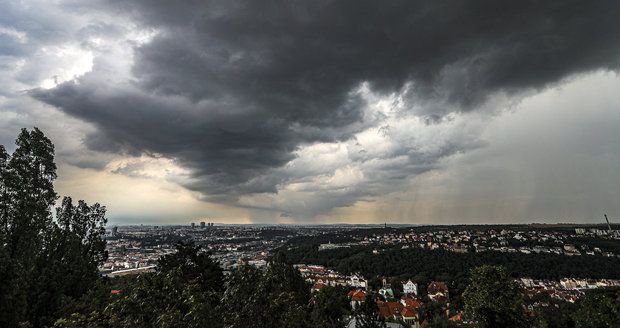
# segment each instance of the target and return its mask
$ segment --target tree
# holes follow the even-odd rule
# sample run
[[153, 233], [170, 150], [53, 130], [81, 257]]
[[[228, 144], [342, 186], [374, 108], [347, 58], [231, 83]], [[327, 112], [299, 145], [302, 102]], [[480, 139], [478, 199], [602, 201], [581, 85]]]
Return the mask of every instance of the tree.
[[241, 266], [232, 272], [228, 280], [228, 287], [224, 295], [223, 306], [235, 306], [235, 311], [224, 317], [225, 327], [247, 327], [249, 321], [253, 327], [308, 327], [310, 322], [309, 309], [310, 296], [309, 291], [309, 286], [303, 279], [297, 270], [290, 265], [282, 253], [277, 253], [269, 262], [269, 266], [265, 272], [246, 265]]
[[312, 301], [311, 320], [314, 327], [325, 328], [333, 328], [346, 327], [347, 323], [346, 317], [349, 313], [348, 309], [350, 305], [347, 296], [347, 289], [341, 286], [337, 287], [326, 286], [313, 295]]
[[403, 289], [401, 279], [400, 279], [397, 277], [392, 277], [390, 280], [390, 285], [392, 290], [393, 290], [395, 298], [397, 299], [401, 298], [400, 297], [403, 293]]
[[620, 322], [620, 301], [616, 300], [620, 297], [620, 293], [616, 289], [616, 292], [591, 292], [587, 294], [578, 302], [579, 307], [573, 316], [576, 328], [592, 328], [596, 327], [605, 328], [618, 327]]
[[430, 322], [438, 321], [446, 317], [444, 308], [445, 304], [437, 302], [432, 301], [427, 297], [425, 297], [425, 301], [423, 306], [418, 309], [418, 314], [421, 319], [421, 321], [426, 320]]
[[224, 292], [224, 279], [222, 270], [218, 263], [212, 260], [211, 253], [201, 251], [201, 247], [190, 243], [178, 243], [176, 249], [176, 253], [163, 256], [159, 260], [158, 270], [163, 273], [168, 273], [174, 270], [179, 270], [179, 274], [182, 275], [185, 281], [196, 284], [204, 291]]
[[465, 315], [479, 327], [527, 327], [528, 325], [523, 305], [523, 296], [521, 290], [508, 273], [505, 267], [484, 265], [476, 268], [471, 271], [470, 283], [464, 292], [463, 297], [465, 305]]
[[263, 273], [256, 268], [248, 265], [242, 265], [232, 271], [227, 280], [227, 287], [222, 302], [223, 306], [229, 306], [236, 309], [223, 318], [226, 327], [243, 327], [250, 321], [255, 328], [267, 327], [268, 319], [266, 315], [268, 307], [267, 300], [267, 290], [264, 290], [261, 282]]
[[429, 326], [429, 328], [454, 328], [458, 327], [456, 323], [443, 316], [437, 316], [431, 320]]
[[105, 258], [105, 243], [101, 238], [105, 230], [105, 208], [97, 204], [89, 206], [81, 200], [76, 208], [67, 197], [58, 211], [59, 216], [57, 222], [53, 221], [52, 208], [57, 198], [52, 184], [57, 177], [53, 143], [38, 129], [29, 130], [22, 129], [16, 141], [16, 149], [10, 156], [4, 147], [0, 145], [0, 326], [11, 328], [21, 326], [39, 327], [48, 325], [57, 317], [61, 304], [80, 297], [99, 279], [97, 267]]
[[380, 278], [381, 277], [375, 276], [368, 280], [369, 289], [374, 291], [379, 290], [382, 286], [382, 282]]
[[52, 224], [44, 236], [43, 248], [35, 265], [35, 275], [37, 279], [32, 282], [28, 297], [29, 308], [28, 315], [30, 322], [43, 326], [55, 321], [59, 316], [58, 310], [70, 300], [76, 300], [89, 291], [100, 278], [98, 267], [104, 262], [107, 257], [104, 238], [106, 220], [105, 216], [106, 208], [96, 203], [90, 206], [81, 200], [75, 206], [70, 197], [65, 197], [56, 211], [56, 224]]
[[45, 232], [52, 224], [51, 206], [55, 203], [56, 195], [53, 189], [53, 182], [56, 177], [56, 166], [53, 161], [54, 148], [50, 140], [45, 137], [41, 131], [36, 128], [32, 131], [22, 129], [16, 141], [17, 149], [9, 156], [3, 147], [0, 152], [1, 188], [3, 201], [0, 230], [2, 265], [0, 269], [0, 327], [15, 327], [21, 322], [25, 321], [28, 310], [28, 294], [32, 282], [36, 281], [35, 272], [35, 265], [43, 248]]
[[117, 299], [110, 299], [109, 285], [107, 289], [109, 304], [87, 313], [74, 313], [57, 321], [55, 326], [64, 328], [77, 327], [137, 327], [148, 328], [152, 327], [163, 328], [189, 327], [196, 328], [208, 326], [217, 328], [223, 325], [220, 309], [220, 300], [223, 287], [223, 274], [221, 269], [208, 253], [202, 251], [200, 247], [189, 244], [177, 244], [177, 252], [162, 257], [156, 272], [139, 275]]
[[364, 302], [361, 303], [357, 308], [354, 314], [353, 318], [356, 322], [355, 328], [382, 328], [386, 327], [384, 320], [379, 316], [379, 310], [376, 301], [377, 295], [369, 292]]

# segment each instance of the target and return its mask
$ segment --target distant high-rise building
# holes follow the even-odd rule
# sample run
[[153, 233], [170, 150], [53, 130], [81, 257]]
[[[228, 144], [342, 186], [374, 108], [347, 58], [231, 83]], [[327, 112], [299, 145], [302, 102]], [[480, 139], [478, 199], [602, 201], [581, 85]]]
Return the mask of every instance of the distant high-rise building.
[[117, 228], [116, 226], [112, 228], [112, 236], [116, 237], [118, 234], [118, 226]]
[[192, 229], [193, 227], [194, 229], [196, 225], [193, 221], [191, 224]]
[[203, 221], [204, 222], [200, 222], [200, 226], [203, 230], [205, 228], [205, 224], [207, 224]]

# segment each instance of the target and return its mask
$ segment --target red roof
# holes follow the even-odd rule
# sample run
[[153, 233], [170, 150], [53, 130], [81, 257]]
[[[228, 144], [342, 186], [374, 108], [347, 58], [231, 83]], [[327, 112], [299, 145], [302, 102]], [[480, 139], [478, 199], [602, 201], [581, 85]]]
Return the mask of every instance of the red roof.
[[463, 314], [461, 313], [457, 313], [457, 314], [449, 318], [450, 321], [461, 321], [462, 319]]
[[378, 301], [377, 304], [379, 308], [380, 315], [385, 318], [393, 316], [398, 316], [400, 315], [403, 308], [403, 307], [400, 303], [395, 301], [385, 302]]
[[111, 294], [121, 294], [121, 290], [111, 290]]
[[312, 287], [313, 290], [319, 290], [327, 286], [326, 284], [318, 282], [319, 283], [315, 283]]
[[422, 307], [423, 303], [420, 301], [416, 299], [410, 298], [405, 298], [403, 300], [405, 307], [409, 307], [415, 309]]
[[379, 309], [379, 313], [381, 317], [386, 318], [391, 316], [391, 313], [388, 307], [386, 306], [380, 306]]
[[412, 308], [408, 307], [406, 307], [401, 311], [401, 315], [404, 317], [410, 318], [412, 317], [416, 317], [417, 315], [416, 311]]
[[351, 301], [364, 301], [366, 298], [366, 293], [362, 291], [350, 291], [348, 295], [351, 299]]
[[448, 291], [448, 289], [444, 282], [441, 282], [433, 281], [428, 285], [427, 290], [429, 294], [433, 294], [441, 292], [445, 292], [444, 293]]

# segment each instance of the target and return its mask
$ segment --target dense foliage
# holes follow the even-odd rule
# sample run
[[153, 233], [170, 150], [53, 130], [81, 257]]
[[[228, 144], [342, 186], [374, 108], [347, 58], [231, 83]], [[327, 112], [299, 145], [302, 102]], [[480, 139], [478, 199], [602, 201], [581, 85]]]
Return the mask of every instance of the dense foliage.
[[[57, 321], [55, 326], [67, 328], [88, 327], [92, 328], [119, 327], [248, 327], [249, 323], [254, 327], [313, 327], [334, 328], [346, 326], [349, 303], [344, 288], [326, 287], [311, 298], [309, 286], [301, 277], [298, 271], [288, 264], [283, 256], [277, 256], [272, 259], [268, 268], [264, 271], [247, 265], [238, 266], [225, 280], [221, 268], [212, 259], [209, 253], [202, 251], [200, 247], [186, 244], [179, 244], [177, 252], [162, 258], [156, 272], [142, 274], [125, 286], [120, 295], [96, 294], [83, 302], [94, 304]], [[115, 281], [106, 281], [109, 292]]]
[[290, 249], [287, 254], [293, 263], [308, 263], [324, 265], [332, 267], [341, 272], [359, 272], [367, 276], [381, 275], [392, 276], [399, 276], [404, 274], [415, 275], [421, 274], [433, 278], [444, 276], [456, 278], [460, 276], [466, 276], [470, 269], [486, 264], [493, 265], [502, 265], [508, 268], [515, 276], [539, 279], [560, 279], [564, 277], [579, 277], [620, 279], [620, 273], [617, 269], [620, 265], [620, 258], [596, 256], [567, 256], [551, 254], [539, 254], [505, 253], [489, 251], [480, 253], [457, 253], [439, 249], [433, 250], [413, 248], [403, 249], [399, 246], [391, 247], [385, 246], [379, 254], [373, 254], [373, 247], [363, 246], [331, 250], [319, 251], [315, 245], [305, 245]]
[[472, 270], [470, 282], [463, 294], [465, 306], [465, 312], [471, 321], [476, 322], [477, 326], [482, 328], [501, 327], [509, 328], [513, 327], [517, 328], [530, 326], [526, 319], [525, 310], [523, 303], [523, 297], [516, 282], [512, 279], [504, 267], [498, 266], [491, 266], [485, 265]]
[[16, 150], [9, 155], [4, 147], [0, 145], [0, 327], [10, 327], [26, 326], [41, 327], [49, 324], [60, 315], [62, 309], [82, 296], [94, 285], [99, 277], [97, 267], [106, 258], [105, 244], [101, 237], [105, 232], [105, 208], [97, 204], [90, 206], [82, 201], [75, 205], [69, 197], [64, 198], [56, 211], [56, 220], [53, 219], [52, 209], [58, 197], [52, 186], [56, 176], [53, 143], [36, 127], [32, 132], [23, 129], [16, 140]]
[[536, 279], [558, 280], [565, 277], [620, 279], [620, 258], [596, 256], [568, 256], [548, 254], [531, 254], [490, 252], [474, 253], [457, 253], [439, 249], [433, 250], [413, 248], [403, 249], [399, 246], [384, 246], [378, 254], [373, 253], [374, 247], [364, 246], [318, 251], [317, 246], [312, 244], [302, 244], [287, 250], [287, 255], [293, 263], [306, 263], [324, 265], [344, 273], [353, 273], [358, 272], [367, 277], [383, 276], [396, 277], [403, 280], [410, 278], [424, 286], [432, 280], [447, 281], [452, 295], [460, 295], [468, 282], [470, 269], [484, 265], [502, 265], [515, 277], [528, 277]]

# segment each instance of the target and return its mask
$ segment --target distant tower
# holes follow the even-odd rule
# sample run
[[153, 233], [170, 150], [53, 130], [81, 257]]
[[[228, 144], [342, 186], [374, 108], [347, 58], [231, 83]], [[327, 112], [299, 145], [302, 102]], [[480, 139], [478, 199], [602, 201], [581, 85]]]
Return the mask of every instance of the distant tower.
[[606, 220], [608, 228], [609, 233], [613, 232], [612, 231], [612, 229], [608, 218], [606, 214], [604, 214], [604, 216]]
[[116, 226], [112, 228], [112, 236], [115, 237], [118, 235], [118, 226], [117, 228]]
[[191, 228], [194, 229], [196, 225], [193, 221], [191, 224]]
[[199, 223], [201, 224], [200, 225], [201, 229], [204, 229], [206, 224], [204, 221]]

